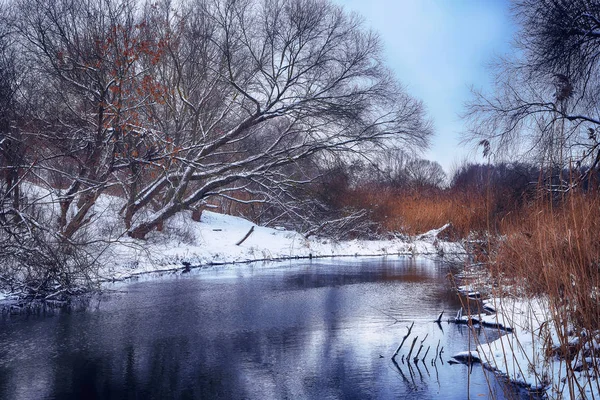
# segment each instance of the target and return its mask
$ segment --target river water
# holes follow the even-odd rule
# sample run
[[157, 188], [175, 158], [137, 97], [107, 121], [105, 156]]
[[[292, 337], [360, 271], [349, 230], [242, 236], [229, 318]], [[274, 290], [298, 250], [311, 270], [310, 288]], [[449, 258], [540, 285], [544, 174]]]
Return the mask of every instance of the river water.
[[[0, 399], [83, 399], [106, 398], [131, 399], [414, 399], [516, 398], [524, 395], [479, 366], [451, 365], [447, 362], [452, 354], [473, 347], [476, 340], [491, 340], [499, 334], [491, 328], [473, 332], [464, 326], [432, 322], [442, 309], [452, 315], [462, 305], [446, 279], [450, 268], [438, 261], [421, 258], [389, 257], [385, 259], [339, 259], [222, 266], [194, 270], [190, 273], [147, 278], [111, 286], [108, 293], [90, 301], [88, 306], [35, 315], [13, 315], [0, 321]], [[418, 334], [413, 357], [422, 343], [421, 359], [429, 347], [428, 357], [416, 364], [401, 362]], [[397, 356], [397, 366], [390, 358], [413, 321], [413, 332]], [[434, 364], [435, 347], [445, 348]]]

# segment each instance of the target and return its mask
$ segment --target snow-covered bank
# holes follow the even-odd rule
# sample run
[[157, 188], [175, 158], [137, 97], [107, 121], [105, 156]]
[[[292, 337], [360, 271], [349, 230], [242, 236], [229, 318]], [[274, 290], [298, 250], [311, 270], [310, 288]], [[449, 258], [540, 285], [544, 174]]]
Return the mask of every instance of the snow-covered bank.
[[492, 297], [482, 302], [483, 309], [492, 315], [477, 314], [470, 316], [460, 316], [460, 323], [472, 323], [476, 325], [486, 326], [503, 331], [502, 336], [488, 343], [478, 344], [477, 349], [455, 354], [454, 359], [461, 363], [480, 362], [487, 368], [505, 377], [514, 383], [525, 387], [544, 398], [555, 399], [600, 399], [600, 330], [578, 332], [570, 321], [574, 310], [572, 304], [567, 300], [551, 309], [549, 298], [541, 295], [536, 297], [528, 296], [520, 286], [494, 286], [490, 277], [483, 265], [474, 265], [467, 268], [462, 286], [456, 287], [462, 295], [477, 298], [502, 294], [502, 297]]
[[[123, 238], [109, 247], [103, 256], [100, 277], [105, 280], [122, 279], [142, 273], [161, 271], [204, 265], [299, 258], [347, 256], [380, 256], [402, 254], [436, 255], [441, 254], [461, 256], [465, 254], [464, 248], [458, 243], [447, 242], [436, 239], [441, 229], [431, 231], [412, 239], [334, 241], [330, 239], [319, 237], [306, 238], [298, 232], [257, 226], [245, 219], [208, 211], [204, 211], [200, 222], [193, 221], [189, 213], [184, 212], [169, 221], [163, 232], [155, 233], [144, 242]], [[252, 233], [241, 244], [237, 245], [253, 227]]]
[[[591, 350], [600, 348], [600, 338], [596, 335], [584, 346], [578, 346], [580, 339], [573, 335], [568, 342], [577, 350], [571, 355], [572, 360], [568, 361], [558, 355], [555, 349], [559, 348], [559, 339], [546, 298], [516, 299], [506, 298], [489, 299], [484, 303], [485, 307], [496, 311], [495, 315], [481, 316], [481, 320], [488, 323], [496, 323], [500, 326], [510, 327], [512, 331], [489, 343], [480, 344], [475, 352], [470, 353], [472, 361], [482, 362], [485, 367], [505, 376], [513, 382], [527, 387], [551, 399], [587, 399], [600, 398], [600, 382], [597, 375], [598, 360], [590, 357]], [[567, 363], [571, 363], [569, 369]]]
[[[295, 231], [257, 226], [245, 219], [204, 210], [199, 221], [192, 218], [192, 211], [183, 211], [166, 221], [160, 231], [151, 231], [146, 236], [146, 240], [133, 239], [127, 236], [125, 224], [121, 215], [126, 201], [120, 197], [104, 194], [99, 196], [90, 213], [90, 217], [77, 233], [77, 249], [82, 255], [70, 265], [65, 265], [66, 270], [75, 271], [69, 278], [69, 285], [84, 289], [89, 283], [119, 280], [147, 273], [184, 269], [209, 265], [284, 259], [347, 256], [382, 256], [400, 254], [465, 256], [465, 250], [461, 244], [441, 241], [437, 236], [445, 227], [411, 238], [399, 238], [388, 240], [361, 240], [339, 241], [316, 236], [307, 237]], [[7, 262], [4, 288], [0, 285], [0, 299], [31, 298], [31, 291], [37, 292], [36, 284], [47, 281], [46, 270], [42, 267], [34, 269], [34, 275], [16, 258]], [[59, 191], [30, 184], [23, 183], [22, 192], [42, 217], [36, 224], [50, 226], [61, 217]], [[51, 229], [40, 229], [40, 235], [45, 235], [50, 244], [57, 249], [62, 249], [56, 239], [61, 235]], [[65, 291], [64, 283], [49, 284], [50, 293], [42, 293], [46, 298], [58, 295]], [[31, 288], [20, 282], [28, 279], [37, 283]], [[147, 209], [138, 218], [148, 218], [153, 210]], [[76, 204], [69, 210], [69, 214], [76, 212]]]

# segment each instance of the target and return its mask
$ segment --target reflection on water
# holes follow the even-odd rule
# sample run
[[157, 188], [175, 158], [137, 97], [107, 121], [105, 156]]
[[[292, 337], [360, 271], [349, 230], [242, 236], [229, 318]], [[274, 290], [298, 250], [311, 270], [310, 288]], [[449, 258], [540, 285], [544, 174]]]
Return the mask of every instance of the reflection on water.
[[[453, 313], [461, 305], [446, 281], [447, 267], [431, 260], [394, 257], [390, 259], [353, 259], [219, 267], [114, 286], [115, 292], [93, 302], [87, 310], [66, 312], [48, 316], [15, 316], [0, 322], [0, 399], [136, 398], [140, 399], [199, 398], [269, 399], [400, 398], [503, 398], [504, 385], [477, 366], [470, 372], [464, 365], [448, 365], [447, 360], [454, 353], [474, 346], [473, 333], [465, 327], [442, 323], [443, 332], [433, 321], [442, 309]], [[418, 334], [417, 348], [423, 343], [421, 358], [430, 347], [426, 361], [413, 365], [402, 363], [401, 356], [408, 354], [409, 346], [405, 344], [394, 365], [390, 358], [412, 321], [416, 321], [411, 339]], [[431, 364], [437, 344], [445, 349], [441, 360]], [[482, 330], [480, 340], [498, 335], [492, 330]]]

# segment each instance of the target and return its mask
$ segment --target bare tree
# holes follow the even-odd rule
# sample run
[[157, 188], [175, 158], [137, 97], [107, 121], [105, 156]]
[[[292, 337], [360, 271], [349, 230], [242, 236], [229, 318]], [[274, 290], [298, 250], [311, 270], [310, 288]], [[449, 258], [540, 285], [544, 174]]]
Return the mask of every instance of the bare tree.
[[301, 173], [291, 176], [281, 167], [297, 164], [300, 160], [311, 157], [331, 157], [340, 152], [359, 152], [364, 145], [389, 140], [425, 146], [431, 130], [424, 120], [421, 104], [405, 94], [381, 63], [379, 41], [376, 35], [362, 29], [360, 20], [327, 1], [210, 1], [189, 3], [182, 9], [185, 19], [174, 17], [164, 23], [176, 25], [168, 30], [177, 33], [168, 50], [169, 57], [161, 66], [172, 79], [168, 84], [174, 86], [174, 94], [166, 98], [164, 107], [157, 107], [156, 114], [176, 113], [179, 123], [170, 127], [173, 137], [179, 140], [173, 163], [142, 189], [130, 212], [134, 214], [156, 200], [157, 211], [131, 227], [131, 237], [142, 238], [163, 221], [180, 211], [215, 196], [229, 196], [246, 188], [250, 182], [266, 189], [256, 191], [257, 199], [267, 199], [271, 189], [300, 184], [308, 180]]
[[494, 95], [489, 96], [478, 93], [467, 114], [472, 123], [470, 140], [483, 144], [488, 153], [501, 157], [507, 151], [517, 151], [533, 161], [561, 169], [570, 162], [585, 164], [594, 170], [600, 161], [599, 144], [596, 131], [600, 123], [598, 105], [599, 84], [598, 77], [600, 38], [600, 2], [584, 0], [571, 1], [553, 0], [521, 0], [514, 3], [514, 15], [521, 28], [517, 37], [518, 53], [513, 57], [499, 61], [496, 69], [497, 85]]
[[409, 179], [406, 168], [407, 164], [416, 157], [408, 153], [402, 148], [388, 147], [390, 148], [382, 149], [375, 154], [368, 158], [365, 168], [365, 172], [361, 178], [366, 183], [371, 183], [377, 181], [391, 187], [398, 188], [405, 187], [408, 183]]
[[[2, 169], [0, 258], [20, 277], [31, 282], [33, 292], [69, 287], [75, 280], [86, 280], [105, 240], [90, 236], [106, 204], [97, 202], [109, 193], [120, 208], [120, 221], [113, 221], [119, 235], [125, 234], [141, 239], [180, 211], [197, 208], [220, 199], [252, 205], [269, 204], [272, 219], [299, 218], [312, 232], [316, 221], [323, 222], [324, 209], [301, 194], [301, 187], [317, 178], [321, 169], [341, 158], [357, 158], [365, 152], [392, 146], [427, 146], [431, 130], [420, 103], [406, 93], [381, 62], [381, 44], [376, 34], [364, 29], [359, 18], [326, 0], [193, 0], [146, 2], [134, 0], [15, 0], [4, 4], [0, 19], [0, 165]], [[315, 229], [324, 232], [347, 230], [346, 222], [362, 220], [363, 213], [332, 215], [332, 221]]]
[[90, 282], [96, 258], [105, 244], [87, 237], [85, 230], [97, 218], [93, 208], [99, 196], [111, 188], [115, 194], [115, 188], [126, 175], [138, 150], [144, 148], [141, 109], [156, 99], [145, 86], [152, 86], [139, 67], [141, 57], [156, 58], [160, 53], [159, 37], [150, 42], [141, 39], [146, 26], [140, 19], [134, 1], [73, 1], [20, 0], [6, 3], [0, 29], [7, 29], [2, 38], [2, 88], [3, 126], [0, 135], [0, 162], [4, 176], [0, 246], [1, 277], [9, 276], [23, 282], [33, 296], [53, 290], [72, 290], [72, 286]]
[[[0, 175], [3, 179], [0, 188], [1, 203], [4, 207], [8, 201], [13, 208], [19, 209], [19, 171], [24, 147], [14, 129], [17, 110], [17, 95], [19, 76], [16, 63], [17, 58], [11, 43], [7, 21], [0, 17], [0, 156]], [[5, 14], [6, 5], [0, 4], [0, 13]], [[2, 206], [4, 220], [6, 211]]]
[[78, 1], [22, 0], [16, 3], [13, 27], [27, 60], [35, 69], [30, 78], [39, 81], [39, 94], [45, 97], [35, 110], [38, 123], [30, 126], [24, 133], [31, 142], [40, 141], [44, 146], [35, 147], [36, 171], [37, 179], [45, 183], [47, 189], [55, 193], [60, 202], [59, 234], [68, 240], [90, 220], [90, 212], [100, 194], [118, 182], [120, 171], [131, 170], [135, 173], [135, 159], [144, 156], [138, 153], [144, 150], [144, 122], [140, 117], [142, 108], [153, 101], [151, 90], [152, 81], [140, 67], [140, 61], [143, 57], [154, 59], [161, 53], [158, 39], [151, 41], [144, 37], [145, 23], [138, 18], [135, 2], [126, 0]]
[[409, 185], [419, 188], [441, 188], [447, 184], [447, 177], [441, 165], [437, 162], [423, 159], [415, 159], [408, 162], [406, 166], [406, 174], [408, 178]]

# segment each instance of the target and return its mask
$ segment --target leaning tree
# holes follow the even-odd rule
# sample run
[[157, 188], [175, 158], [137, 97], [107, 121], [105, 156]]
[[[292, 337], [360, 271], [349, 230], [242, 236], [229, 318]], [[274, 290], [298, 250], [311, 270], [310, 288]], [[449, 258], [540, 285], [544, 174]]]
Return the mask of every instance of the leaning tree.
[[150, 118], [157, 122], [156, 130], [167, 143], [172, 143], [172, 158], [139, 186], [128, 204], [126, 214], [133, 217], [152, 203], [155, 211], [132, 223], [128, 234], [140, 239], [163, 221], [180, 211], [221, 196], [235, 200], [240, 193], [252, 193], [251, 201], [267, 201], [277, 193], [289, 193], [290, 189], [310, 180], [301, 167], [305, 159], [328, 159], [342, 152], [359, 152], [366, 147], [387, 142], [401, 142], [422, 146], [426, 145], [431, 129], [424, 119], [422, 105], [403, 91], [381, 62], [381, 43], [374, 33], [363, 29], [360, 19], [326, 0], [268, 1], [197, 1], [185, 3], [172, 14], [155, 9], [156, 24], [168, 38], [164, 57], [152, 68], [165, 90], [162, 101], [152, 105]]
[[60, 204], [58, 235], [70, 240], [92, 220], [94, 206], [99, 196], [109, 190], [127, 199], [121, 211], [126, 231], [134, 238], [142, 238], [180, 211], [199, 207], [217, 196], [234, 201], [265, 202], [278, 198], [314, 178], [304, 170], [305, 160], [329, 162], [341, 153], [358, 153], [369, 147], [391, 144], [426, 146], [431, 132], [420, 102], [407, 95], [381, 62], [381, 43], [376, 34], [363, 28], [360, 18], [325, 0], [214, 0], [144, 3], [128, 0], [19, 0], [14, 3], [10, 22], [20, 50], [35, 71], [28, 78], [39, 83], [45, 101], [37, 106], [35, 123], [22, 133], [32, 142], [44, 143], [29, 157], [36, 160], [35, 177], [46, 185]]
[[[381, 61], [381, 42], [375, 33], [364, 29], [361, 19], [326, 0], [193, 0], [145, 2], [134, 0], [18, 0], [2, 3], [0, 106], [10, 111], [0, 116], [0, 152], [4, 183], [0, 186], [3, 204], [17, 217], [10, 220], [20, 228], [7, 232], [6, 218], [2, 220], [2, 239], [10, 235], [11, 254], [23, 254], [21, 258], [12, 257], [14, 267], [46, 287], [62, 275], [61, 284], [68, 287], [73, 270], [84, 277], [107, 241], [125, 234], [141, 240], [182, 210], [196, 210], [218, 199], [249, 203], [270, 203], [292, 216], [310, 215], [316, 208], [300, 196], [304, 184], [312, 182], [327, 165], [387, 146], [426, 146], [432, 132], [421, 103], [407, 94]], [[108, 194], [118, 217], [100, 228], [98, 218], [105, 218]], [[26, 195], [18, 191], [21, 186], [28, 188]]]

